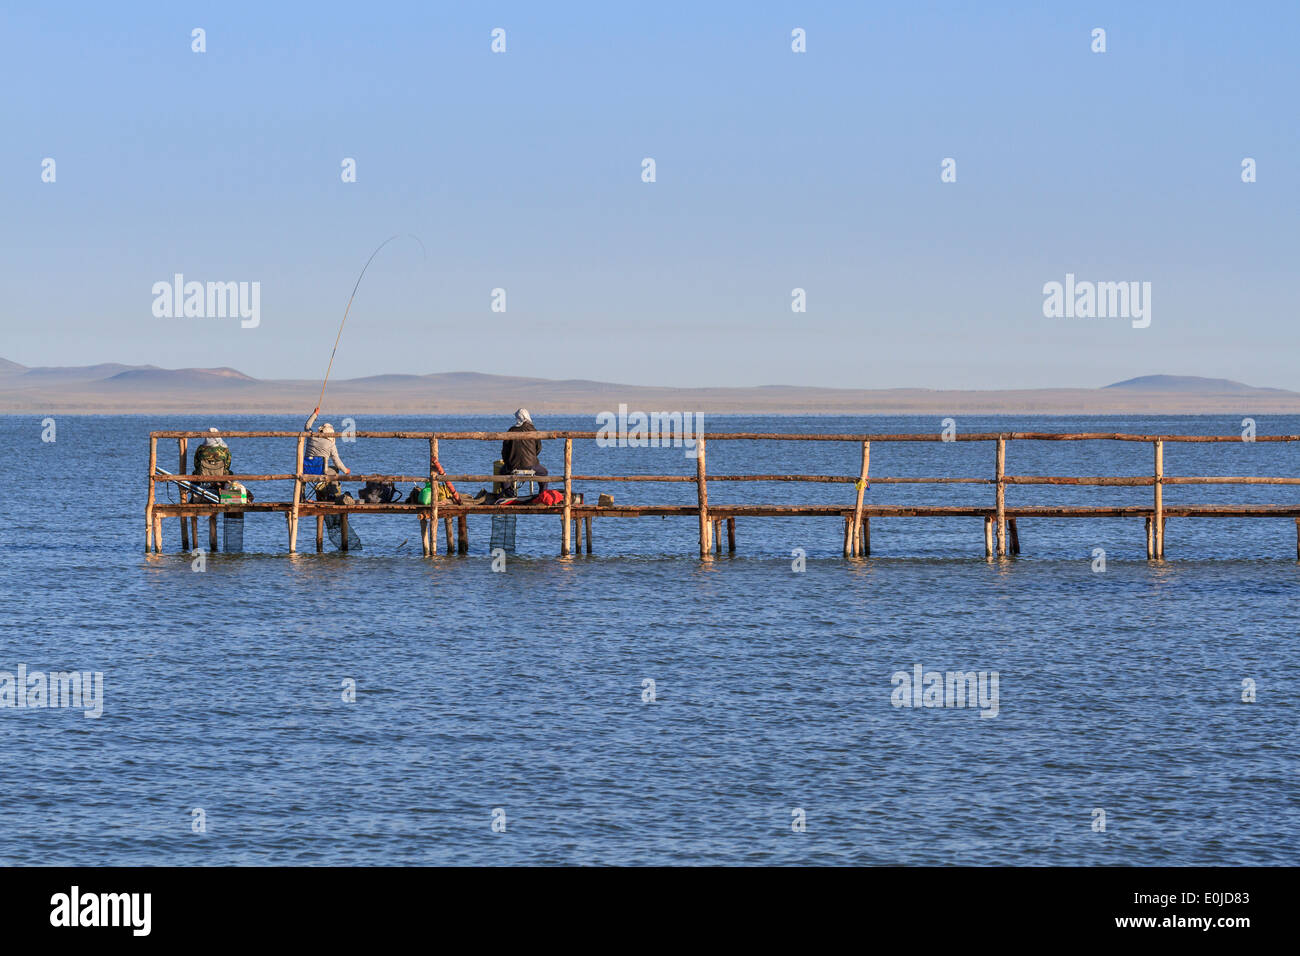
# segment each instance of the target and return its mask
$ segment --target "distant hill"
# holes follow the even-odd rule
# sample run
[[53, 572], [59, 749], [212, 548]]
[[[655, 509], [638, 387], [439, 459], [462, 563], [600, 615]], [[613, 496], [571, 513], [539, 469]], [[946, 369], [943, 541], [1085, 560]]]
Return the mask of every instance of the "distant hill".
[[258, 380], [230, 368], [201, 369], [193, 368], [171, 370], [148, 367], [131, 369], [109, 376], [101, 381], [105, 387], [116, 389], [158, 389], [163, 388], [186, 389], [216, 389], [253, 385], [257, 384]]
[[1186, 392], [1286, 392], [1281, 389], [1257, 387], [1226, 379], [1191, 376], [1161, 375], [1147, 375], [1111, 384], [1103, 387], [1109, 389], [1137, 389]]
[[25, 369], [22, 374], [25, 379], [48, 381], [96, 381], [103, 380], [127, 371], [156, 369], [156, 366], [130, 366], [117, 363], [105, 363], [89, 366], [59, 367], [36, 367]]
[[[455, 371], [426, 374], [391, 374], [332, 380], [326, 398], [326, 414], [412, 413], [506, 414], [523, 405], [535, 413], [593, 414], [627, 404], [630, 410], [766, 414], [926, 414], [943, 416], [961, 414], [1300, 414], [1300, 392], [1256, 387], [1224, 379], [1163, 375], [1142, 376], [1099, 388], [952, 390], [920, 388], [853, 389], [772, 384], [758, 387], [667, 388], [575, 379], [561, 380]], [[27, 367], [0, 358], [0, 412], [199, 413], [267, 413], [305, 416], [315, 404], [321, 387], [317, 380], [260, 380], [229, 367], [168, 369], [110, 363], [77, 367]]]

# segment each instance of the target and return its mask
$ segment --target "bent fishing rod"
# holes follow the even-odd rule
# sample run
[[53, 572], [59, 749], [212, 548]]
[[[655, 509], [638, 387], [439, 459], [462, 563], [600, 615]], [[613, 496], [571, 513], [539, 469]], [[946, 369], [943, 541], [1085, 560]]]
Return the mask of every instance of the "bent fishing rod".
[[[360, 273], [348, 301], [338, 332], [323, 381], [317, 409], [323, 405], [323, 400], [327, 383], [332, 370], [332, 366], [347, 318], [356, 293], [369, 266], [379, 252], [389, 243], [398, 238], [402, 238], [403, 234], [396, 234], [383, 241], [372, 253]], [[415, 240], [420, 246], [423, 255], [427, 258], [427, 253], [421, 240], [413, 234], [404, 234]]]
[[[360, 273], [348, 301], [333, 347], [316, 409], [318, 412], [322, 405], [327, 383], [332, 370], [332, 366], [346, 321], [357, 291], [371, 262], [386, 245], [396, 239], [403, 238], [402, 234], [395, 234], [382, 242], [371, 254]], [[449, 482], [445, 482], [455, 503], [459, 504], [461, 499], [454, 486]], [[420, 246], [423, 255], [427, 260], [427, 251], [419, 237], [412, 234], [404, 234], [415, 240]], [[439, 474], [447, 473], [435, 458], [434, 466]]]

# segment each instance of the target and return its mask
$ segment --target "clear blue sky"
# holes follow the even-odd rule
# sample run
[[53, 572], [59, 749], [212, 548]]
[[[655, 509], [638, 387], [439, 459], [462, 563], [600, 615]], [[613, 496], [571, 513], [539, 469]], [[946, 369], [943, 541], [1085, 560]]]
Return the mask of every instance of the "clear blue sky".
[[[2, 238], [0, 356], [31, 365], [115, 361], [176, 366], [229, 365], [260, 377], [319, 377], [355, 276], [374, 246], [392, 233], [416, 233], [427, 249], [395, 242], [377, 258], [354, 304], [334, 375], [464, 370], [649, 384], [1015, 387], [1094, 385], [1150, 372], [1211, 375], [1299, 389], [1296, 261], [1300, 259], [1299, 4], [1117, 3], [332, 3], [304, 5], [227, 3], [8, 4], [0, 15]], [[234, 320], [154, 318], [151, 285], [179, 271], [188, 279], [262, 282], [261, 327], [242, 331]], [[1151, 281], [1152, 324], [1042, 317], [1042, 285], [1070, 271], [1082, 279]], [[791, 288], [807, 289], [808, 313], [790, 312]], [[507, 314], [489, 311], [492, 288], [507, 289]], [[1259, 182], [1241, 183], [1240, 161], [1256, 158]], [[807, 30], [807, 54], [790, 52], [792, 28]], [[939, 182], [943, 158], [957, 159], [957, 183]], [[358, 182], [340, 182], [342, 158], [356, 158]], [[206, 29], [207, 53], [191, 53], [191, 28]], [[507, 53], [490, 52], [492, 28], [507, 30]], [[1090, 52], [1092, 28], [1107, 30], [1107, 53]], [[641, 159], [656, 159], [657, 183], [641, 182]], [[57, 182], [41, 183], [42, 158], [56, 159]]]

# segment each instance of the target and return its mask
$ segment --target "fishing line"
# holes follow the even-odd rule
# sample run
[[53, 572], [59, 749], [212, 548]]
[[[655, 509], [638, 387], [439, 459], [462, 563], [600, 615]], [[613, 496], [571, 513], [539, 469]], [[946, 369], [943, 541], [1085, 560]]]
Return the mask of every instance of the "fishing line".
[[[332, 370], [332, 366], [346, 321], [353, 301], [360, 284], [370, 264], [382, 248], [395, 239], [402, 238], [403, 234], [396, 234], [383, 241], [372, 253], [360, 273], [350, 296], [334, 345], [323, 381], [320, 396], [317, 407], [322, 407], [327, 382]], [[422, 256], [427, 259], [427, 252], [421, 240], [413, 234], [405, 234], [405, 236], [413, 239], [419, 244], [422, 251]]]

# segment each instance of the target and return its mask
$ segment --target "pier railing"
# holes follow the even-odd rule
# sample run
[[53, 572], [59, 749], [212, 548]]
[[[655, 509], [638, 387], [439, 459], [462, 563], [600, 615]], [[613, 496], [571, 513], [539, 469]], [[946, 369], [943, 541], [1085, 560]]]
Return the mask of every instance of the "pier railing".
[[[327, 479], [303, 472], [303, 453], [309, 433], [292, 431], [154, 431], [150, 433], [148, 492], [146, 503], [146, 551], [161, 551], [161, 518], [181, 517], [182, 547], [188, 551], [191, 533], [197, 546], [197, 517], [208, 515], [210, 544], [215, 551], [216, 515], [223, 512], [283, 511], [288, 523], [290, 552], [296, 552], [298, 523], [303, 514], [317, 518], [317, 550], [321, 550], [323, 517], [361, 513], [414, 514], [420, 517], [424, 554], [437, 554], [439, 516], [447, 527], [447, 550], [451, 553], [451, 518], [456, 517], [460, 539], [456, 550], [467, 551], [467, 514], [553, 514], [562, 516], [561, 555], [583, 547], [574, 525], [585, 520], [587, 551], [591, 549], [591, 520], [595, 517], [698, 515], [700, 556], [721, 550], [722, 521], [727, 523], [728, 549], [734, 551], [736, 517], [829, 516], [844, 518], [844, 557], [870, 554], [870, 517], [983, 517], [986, 557], [1019, 553], [1017, 517], [1144, 517], [1147, 559], [1164, 558], [1165, 523], [1169, 517], [1291, 517], [1297, 522], [1297, 557], [1300, 561], [1300, 504], [1164, 505], [1165, 485], [1300, 485], [1298, 477], [1165, 475], [1164, 445], [1178, 443], [1244, 443], [1242, 436], [1150, 435], [1120, 433], [820, 434], [782, 433], [720, 433], [685, 437], [685, 446], [694, 449], [695, 475], [601, 475], [573, 473], [573, 441], [603, 438], [615, 443], [682, 447], [683, 435], [675, 433], [618, 435], [592, 431], [477, 432], [360, 431], [346, 433], [350, 439], [401, 439], [428, 443], [428, 474], [350, 474], [327, 480], [352, 481], [429, 482], [434, 491], [429, 504], [334, 504], [304, 500], [304, 487]], [[476, 502], [438, 502], [437, 482], [501, 482], [510, 476], [445, 473], [439, 461], [439, 441], [501, 441], [521, 438], [564, 441], [563, 473], [528, 477], [528, 481], [563, 484], [562, 504], [500, 506]], [[294, 481], [293, 498], [287, 502], [194, 503], [182, 483], [179, 505], [156, 500], [158, 482], [213, 484], [214, 476], [187, 475], [189, 439], [297, 439], [295, 472], [282, 474], [233, 474], [215, 479], [224, 482]], [[855, 474], [707, 474], [706, 443], [720, 441], [843, 442], [861, 447], [861, 467]], [[1146, 443], [1153, 449], [1153, 467], [1150, 475], [1112, 476], [1015, 475], [1006, 473], [1006, 446], [1012, 442], [1095, 441]], [[871, 444], [900, 442], [982, 442], [994, 445], [993, 477], [891, 477], [869, 475]], [[709, 505], [709, 482], [806, 482], [854, 485], [854, 500], [840, 505]], [[1150, 506], [1059, 506], [1007, 507], [1006, 488], [1010, 485], [1100, 486], [1152, 487]], [[863, 495], [870, 484], [974, 484], [995, 486], [992, 506], [934, 505], [866, 505]], [[687, 482], [696, 486], [695, 505], [591, 504], [573, 493], [574, 482]], [[158, 470], [158, 440], [177, 440], [181, 473], [165, 474]], [[1252, 442], [1300, 442], [1300, 435], [1256, 435]]]

